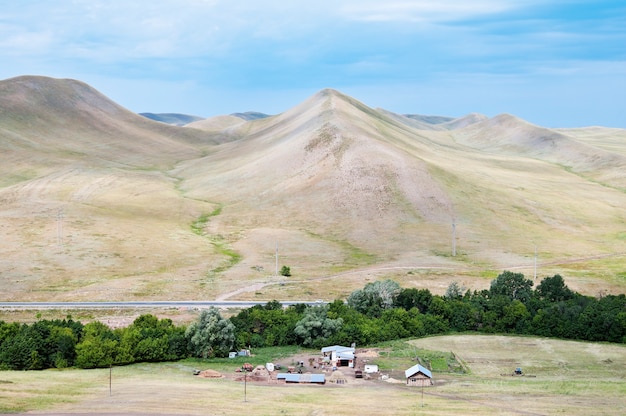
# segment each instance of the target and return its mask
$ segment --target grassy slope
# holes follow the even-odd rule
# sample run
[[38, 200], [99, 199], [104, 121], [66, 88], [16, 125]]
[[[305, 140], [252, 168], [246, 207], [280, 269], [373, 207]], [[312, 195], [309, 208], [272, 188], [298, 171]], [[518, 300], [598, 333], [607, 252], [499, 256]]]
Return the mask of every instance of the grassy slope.
[[[587, 294], [625, 292], [626, 193], [609, 184], [585, 179], [582, 174], [539, 158], [476, 150], [476, 131], [461, 140], [459, 131], [418, 131], [337, 92], [325, 90], [283, 114], [229, 128], [227, 135], [157, 124], [126, 111], [80, 83], [26, 78], [18, 81], [39, 93], [32, 95], [5, 81], [2, 92], [7, 106], [0, 128], [0, 230], [4, 236], [0, 251], [0, 290], [3, 300], [210, 299], [247, 287], [255, 289], [236, 296], [262, 300], [294, 298], [342, 298], [371, 279], [394, 278], [404, 286], [425, 287], [442, 294], [450, 281], [459, 279], [465, 287], [483, 289], [500, 270], [511, 267], [531, 275], [535, 246], [539, 257], [539, 277], [560, 273], [573, 288]], [[623, 130], [592, 129], [561, 132], [588, 145], [624, 155]], [[283, 286], [274, 278], [276, 242], [279, 246], [280, 265], [290, 265], [293, 275]], [[458, 257], [451, 257], [451, 218], [456, 220]], [[507, 118], [517, 134], [544, 132]], [[191, 224], [205, 217], [203, 233], [196, 233]], [[215, 146], [236, 136], [243, 139]], [[56, 218], [62, 212], [62, 225]]]

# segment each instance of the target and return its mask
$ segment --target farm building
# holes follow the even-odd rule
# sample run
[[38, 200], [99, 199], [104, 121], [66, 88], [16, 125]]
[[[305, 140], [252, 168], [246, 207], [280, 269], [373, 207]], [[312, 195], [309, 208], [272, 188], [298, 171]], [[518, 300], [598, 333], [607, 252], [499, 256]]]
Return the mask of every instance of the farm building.
[[405, 375], [407, 381], [407, 385], [412, 386], [429, 386], [434, 384], [432, 379], [432, 375], [431, 371], [425, 368], [419, 364], [417, 364], [412, 367], [406, 370]]
[[335, 345], [333, 346], [325, 347], [321, 349], [322, 356], [324, 361], [329, 363], [334, 366], [347, 366], [354, 369], [354, 364], [356, 359], [355, 352], [355, 348], [351, 347], [347, 347]]
[[303, 374], [281, 373], [277, 373], [277, 380], [283, 380], [287, 383], [302, 383], [325, 384], [325, 374]]

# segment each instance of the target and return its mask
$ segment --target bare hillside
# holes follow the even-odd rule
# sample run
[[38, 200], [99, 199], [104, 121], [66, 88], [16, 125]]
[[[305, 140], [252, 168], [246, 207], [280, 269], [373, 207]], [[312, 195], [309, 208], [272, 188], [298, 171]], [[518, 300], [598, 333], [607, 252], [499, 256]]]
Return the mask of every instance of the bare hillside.
[[61, 80], [39, 77], [20, 77], [0, 82], [0, 127], [3, 154], [20, 150], [34, 154], [46, 154], [50, 162], [55, 162], [57, 158], [103, 160], [111, 164], [164, 167], [182, 159], [194, 157], [199, 154], [198, 146], [211, 144], [204, 133], [190, 129], [181, 129], [152, 121], [124, 109], [84, 83], [72, 80]]
[[569, 135], [565, 132], [561, 132], [532, 125], [511, 115], [503, 114], [491, 119], [473, 124], [462, 130], [454, 133], [454, 137], [458, 142], [485, 152], [490, 152], [508, 155], [519, 155], [561, 165], [575, 172], [611, 186], [626, 190], [626, 158], [623, 154], [595, 145], [590, 141], [586, 142]]
[[198, 259], [213, 250], [189, 230], [189, 225], [204, 209], [204, 202], [183, 200], [176, 188], [176, 180], [168, 176], [164, 169], [174, 166], [177, 161], [198, 157], [211, 142], [206, 133], [197, 130], [177, 128], [143, 118], [119, 106], [85, 84], [72, 80], [59, 80], [41, 77], [20, 77], [0, 82], [0, 229], [3, 236], [0, 251], [0, 289], [5, 299], [24, 299], [126, 298], [145, 293], [154, 284], [144, 275], [171, 268], [198, 268]]
[[404, 229], [423, 223], [449, 223], [452, 217], [452, 206], [446, 193], [432, 177], [423, 161], [390, 144], [376, 128], [376, 124], [393, 128], [385, 118], [370, 110], [364, 111], [346, 97], [334, 91], [323, 91], [303, 104], [277, 117], [260, 121], [254, 126], [245, 126], [249, 130], [245, 139], [228, 144], [204, 158], [184, 165], [173, 173], [184, 178], [183, 187], [192, 196], [215, 200], [219, 198], [237, 209], [235, 217], [245, 214], [252, 227], [262, 221], [266, 227], [277, 224], [324, 235], [328, 239], [345, 240], [375, 254], [389, 251], [388, 258], [399, 251], [392, 240], [377, 240], [376, 235], [405, 234]]
[[[244, 139], [223, 145], [203, 159], [183, 164], [172, 173], [185, 179], [182, 186], [190, 196], [225, 201], [225, 208], [220, 216], [211, 220], [214, 230], [251, 229], [258, 227], [297, 230], [308, 234], [297, 245], [297, 260], [303, 257], [312, 236], [326, 244], [329, 252], [336, 253], [349, 246], [371, 255], [368, 261], [400, 265], [419, 264], [448, 265], [451, 260], [479, 261], [500, 266], [530, 264], [536, 246], [550, 260], [579, 258], [591, 253], [623, 253], [623, 192], [571, 172], [562, 162], [568, 160], [589, 175], [614, 180], [623, 172], [619, 165], [621, 155], [594, 148], [570, 138], [514, 120], [507, 128], [501, 117], [476, 123], [465, 130], [443, 131], [416, 130], [399, 121], [335, 91], [325, 90], [279, 116], [243, 125], [240, 134]], [[505, 134], [514, 145], [491, 144], [482, 147], [469, 140], [461, 140], [470, 130], [473, 141], [486, 140]], [[451, 231], [454, 221], [463, 257], [451, 259]], [[537, 131], [559, 137], [564, 143], [551, 150]], [[271, 243], [247, 239], [234, 245], [264, 247], [271, 254]], [[589, 158], [585, 150], [594, 150]], [[234, 267], [233, 272], [245, 272]]]
[[[5, 300], [41, 299], [200, 299], [233, 297], [263, 299], [341, 297], [373, 278], [390, 277], [404, 284], [443, 292], [450, 281], [457, 280], [467, 287], [482, 288], [502, 268], [533, 272], [533, 254], [537, 251], [541, 273], [562, 273], [572, 287], [595, 294], [603, 288], [623, 291], [626, 236], [624, 177], [625, 131], [596, 128], [555, 131], [534, 126], [512, 116], [412, 119], [372, 108], [335, 90], [323, 90], [281, 114], [247, 121], [230, 116], [207, 119], [181, 127], [155, 122], [125, 110], [82, 82], [38, 77], [22, 77], [0, 81], [0, 229], [4, 237], [0, 249], [0, 290]], [[281, 265], [290, 265], [293, 275], [287, 282], [275, 277], [277, 247]]]

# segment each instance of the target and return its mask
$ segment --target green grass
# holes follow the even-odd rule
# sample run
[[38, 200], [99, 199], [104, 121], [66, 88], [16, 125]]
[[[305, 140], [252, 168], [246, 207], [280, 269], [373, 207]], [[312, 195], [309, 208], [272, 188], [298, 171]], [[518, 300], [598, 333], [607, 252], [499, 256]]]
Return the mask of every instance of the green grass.
[[333, 272], [340, 272], [351, 269], [358, 266], [364, 266], [374, 264], [381, 259], [377, 256], [367, 252], [345, 240], [340, 240], [333, 237], [325, 236], [320, 235], [307, 230], [306, 232], [309, 236], [338, 245], [343, 254], [345, 252], [345, 257], [343, 263], [334, 267]]
[[227, 260], [217, 267], [209, 271], [209, 278], [213, 278], [216, 275], [224, 272], [240, 262], [242, 258], [240, 254], [230, 248], [221, 235], [206, 235], [204, 230], [211, 217], [213, 217], [221, 214], [223, 206], [220, 205], [210, 213], [203, 213], [191, 224], [191, 228], [194, 234], [205, 237], [211, 242], [217, 253], [227, 257]]
[[382, 349], [379, 366], [385, 370], [395, 369], [404, 366], [407, 368], [418, 362], [425, 367], [430, 369], [434, 373], [464, 373], [463, 365], [457, 361], [457, 357], [451, 352], [438, 351], [420, 348], [417, 348], [407, 341], [401, 340], [386, 342], [375, 347]]
[[83, 397], [89, 395], [98, 379], [104, 375], [104, 370], [89, 371], [71, 370], [49, 370], [45, 371], [11, 372], [6, 371], [0, 372], [0, 413], [13, 413], [47, 409], [61, 405], [75, 403]]
[[[319, 352], [294, 347], [253, 349], [252, 356], [233, 359], [185, 360], [167, 363], [147, 363], [113, 368], [111, 396], [109, 390], [109, 370], [55, 370], [20, 372], [0, 371], [0, 413], [28, 412], [90, 413], [95, 412], [121, 413], [238, 415], [253, 413], [257, 415], [369, 415], [390, 414], [404, 416], [419, 414], [436, 415], [514, 415], [519, 413], [549, 415], [613, 415], [626, 413], [626, 382], [623, 371], [626, 365], [626, 345], [575, 342], [540, 338], [475, 335], [454, 335], [384, 343], [370, 348], [380, 351], [380, 356], [369, 358], [369, 362], [379, 365], [382, 373], [399, 380], [396, 384], [378, 380], [364, 380], [359, 384], [348, 377], [348, 384], [341, 386], [280, 385], [247, 381], [246, 385], [234, 372], [245, 362], [257, 365], [313, 355]], [[431, 363], [436, 384], [421, 391], [404, 385], [402, 378], [403, 371], [415, 364], [415, 354]], [[446, 370], [452, 356], [451, 351], [458, 353], [472, 370], [468, 374]], [[229, 377], [215, 379], [204, 379], [193, 376], [193, 369], [212, 369]], [[528, 374], [533, 373], [537, 377], [513, 377], [499, 375], [521, 365]]]
[[316, 354], [316, 351], [306, 350], [296, 346], [288, 346], [284, 347], [272, 347], [253, 349], [252, 356], [247, 357], [225, 358], [212, 358], [206, 359], [190, 358], [178, 362], [189, 367], [198, 368], [209, 368], [217, 371], [228, 372], [240, 367], [245, 363], [264, 364], [270, 362], [275, 362], [283, 360], [294, 355], [303, 353]]

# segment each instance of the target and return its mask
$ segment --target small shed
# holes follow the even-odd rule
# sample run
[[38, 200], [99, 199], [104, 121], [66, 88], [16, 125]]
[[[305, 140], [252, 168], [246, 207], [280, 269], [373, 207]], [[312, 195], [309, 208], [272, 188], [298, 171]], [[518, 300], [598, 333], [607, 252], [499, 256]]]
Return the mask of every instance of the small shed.
[[364, 372], [369, 374], [373, 373], [377, 373], [379, 370], [378, 365], [372, 364], [365, 364], [363, 370]]
[[405, 371], [406, 383], [410, 386], [430, 386], [434, 384], [432, 379], [432, 375], [431, 371], [425, 368], [419, 364], [417, 364], [410, 368]]

